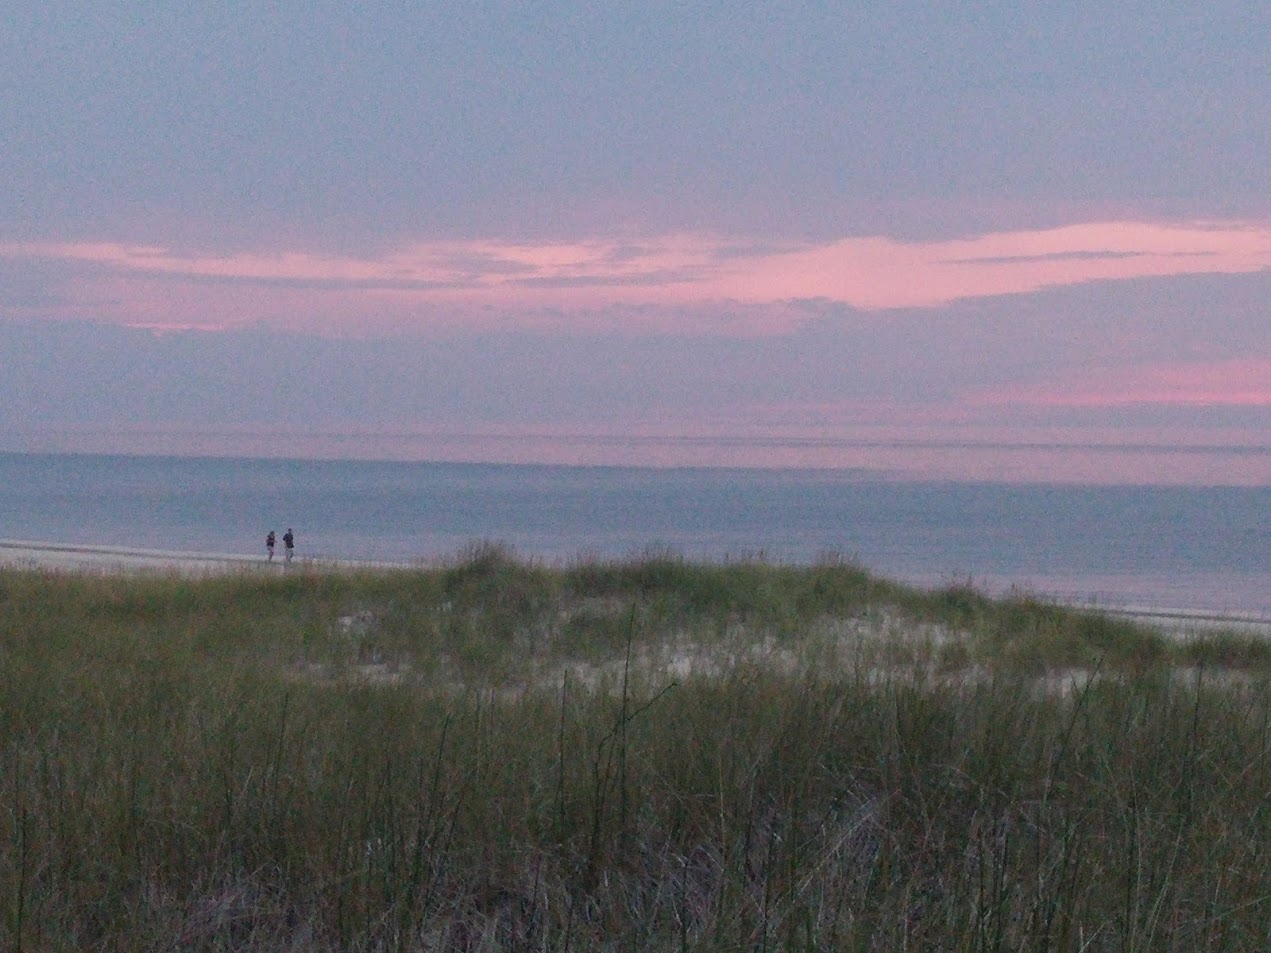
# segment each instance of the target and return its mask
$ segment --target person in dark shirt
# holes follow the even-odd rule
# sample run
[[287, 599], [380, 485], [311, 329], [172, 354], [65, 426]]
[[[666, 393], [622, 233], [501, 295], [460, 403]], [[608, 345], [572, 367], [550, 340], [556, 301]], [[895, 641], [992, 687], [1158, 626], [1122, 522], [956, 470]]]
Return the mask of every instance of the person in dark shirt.
[[294, 537], [292, 529], [289, 527], [283, 537], [286, 561], [289, 562], [292, 560], [294, 552]]
[[273, 559], [275, 550], [276, 536], [274, 531], [270, 530], [268, 533], [265, 541], [268, 555], [267, 557], [270, 562]]

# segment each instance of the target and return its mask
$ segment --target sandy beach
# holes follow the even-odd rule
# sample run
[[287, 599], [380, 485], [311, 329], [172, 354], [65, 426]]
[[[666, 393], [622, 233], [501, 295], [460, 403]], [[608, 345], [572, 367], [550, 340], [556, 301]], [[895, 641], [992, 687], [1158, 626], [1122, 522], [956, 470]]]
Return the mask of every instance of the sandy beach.
[[0, 541], [0, 565], [71, 571], [102, 571], [106, 572], [139, 571], [198, 573], [220, 572], [272, 566], [263, 556], [221, 553], [202, 553], [97, 545], [4, 539]]
[[[41, 541], [0, 539], [0, 565], [66, 571], [135, 572], [177, 573], [194, 575], [241, 571], [283, 571], [288, 566], [281, 552], [271, 561], [265, 556], [236, 553], [211, 553]], [[319, 559], [306, 556], [296, 556], [290, 565], [347, 568], [403, 568], [405, 564], [364, 561]]]

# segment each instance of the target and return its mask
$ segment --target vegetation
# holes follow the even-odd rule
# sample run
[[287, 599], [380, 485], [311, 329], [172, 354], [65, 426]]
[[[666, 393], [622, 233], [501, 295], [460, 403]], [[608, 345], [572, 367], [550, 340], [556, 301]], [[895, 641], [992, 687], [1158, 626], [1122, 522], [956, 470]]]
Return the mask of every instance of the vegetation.
[[197, 578], [0, 571], [0, 942], [5, 950], [984, 950], [1198, 951], [1271, 949], [1271, 644], [1233, 632], [1180, 640], [1107, 616], [1051, 606], [1023, 594], [993, 601], [965, 584], [925, 593], [878, 579], [840, 559], [799, 567], [752, 562], [697, 566], [670, 556], [552, 568], [523, 563], [487, 545], [442, 568], [370, 573], [305, 569]]

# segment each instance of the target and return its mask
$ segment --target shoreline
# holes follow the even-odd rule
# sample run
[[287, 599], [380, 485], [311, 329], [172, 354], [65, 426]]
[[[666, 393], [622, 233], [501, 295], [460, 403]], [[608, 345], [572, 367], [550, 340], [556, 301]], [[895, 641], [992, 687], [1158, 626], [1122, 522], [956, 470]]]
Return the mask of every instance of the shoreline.
[[[140, 572], [191, 574], [207, 574], [255, 569], [285, 569], [288, 564], [281, 552], [271, 560], [263, 555], [166, 550], [98, 544], [62, 543], [26, 540], [0, 539], [0, 567], [47, 569], [63, 571]], [[289, 565], [297, 567], [311, 567], [389, 569], [412, 568], [410, 563], [320, 558], [309, 556], [296, 556]]]
[[[286, 571], [287, 567], [329, 569], [408, 569], [426, 567], [426, 563], [413, 563], [296, 556], [289, 565], [281, 555], [269, 560], [263, 555], [166, 550], [135, 547], [9, 539], [0, 539], [0, 568], [40, 569], [67, 572], [130, 573], [174, 573], [184, 575], [209, 575], [221, 573], [257, 571]], [[1177, 607], [1141, 605], [1115, 605], [1055, 599], [1055, 603], [1076, 610], [1089, 610], [1142, 623], [1171, 634], [1185, 634], [1204, 631], [1231, 630], [1271, 637], [1271, 616], [1240, 612], [1226, 613]]]

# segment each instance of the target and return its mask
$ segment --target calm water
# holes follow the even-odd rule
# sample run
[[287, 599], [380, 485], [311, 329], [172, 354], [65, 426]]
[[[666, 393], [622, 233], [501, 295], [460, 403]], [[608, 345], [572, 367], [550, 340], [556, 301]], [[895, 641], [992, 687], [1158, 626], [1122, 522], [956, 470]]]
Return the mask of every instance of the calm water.
[[300, 555], [409, 561], [452, 555], [474, 539], [506, 542], [523, 555], [558, 560], [581, 556], [628, 556], [658, 547], [693, 557], [720, 559], [762, 555], [774, 560], [806, 562], [829, 550], [844, 554], [889, 577], [933, 585], [969, 578], [994, 591], [1014, 584], [1070, 599], [1271, 614], [1271, 487], [1127, 487], [891, 481], [845, 471], [625, 468], [0, 454], [0, 537], [215, 552], [262, 552], [265, 531], [295, 527]]

